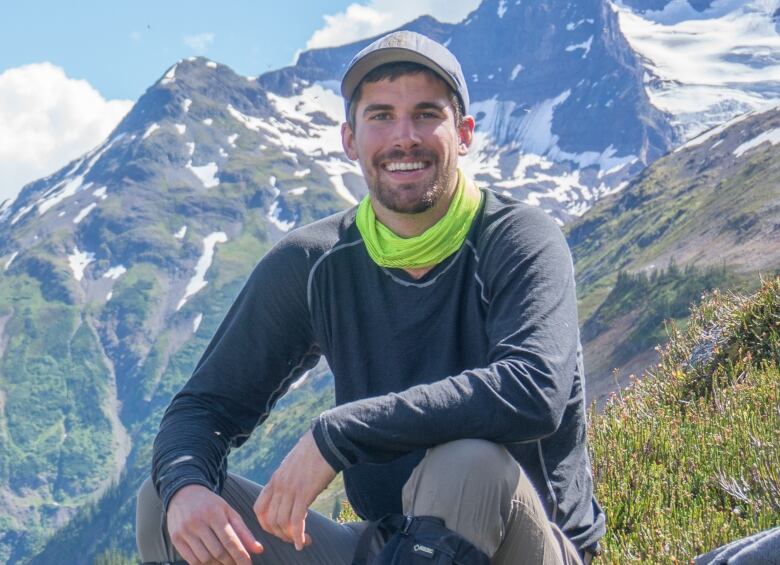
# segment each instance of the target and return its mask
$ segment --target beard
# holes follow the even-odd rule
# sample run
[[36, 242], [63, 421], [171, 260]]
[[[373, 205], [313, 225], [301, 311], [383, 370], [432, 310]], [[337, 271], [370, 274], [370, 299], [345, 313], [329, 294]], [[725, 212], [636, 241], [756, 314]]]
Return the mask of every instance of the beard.
[[[409, 214], [416, 214], [424, 212], [433, 207], [446, 192], [450, 184], [452, 177], [448, 167], [441, 167], [437, 156], [430, 151], [420, 149], [407, 153], [400, 151], [391, 151], [374, 158], [372, 162], [376, 175], [372, 180], [367, 178], [370, 193], [382, 206], [394, 212]], [[381, 179], [382, 169], [380, 163], [389, 160], [400, 160], [410, 157], [415, 160], [429, 163], [436, 172], [431, 179], [413, 183], [397, 184], [392, 184]]]

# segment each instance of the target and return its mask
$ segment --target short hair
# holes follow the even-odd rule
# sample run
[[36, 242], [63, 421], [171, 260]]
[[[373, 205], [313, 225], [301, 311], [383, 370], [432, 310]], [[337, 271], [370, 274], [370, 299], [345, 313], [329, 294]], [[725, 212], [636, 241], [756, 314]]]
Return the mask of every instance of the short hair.
[[363, 85], [369, 83], [375, 83], [386, 79], [392, 81], [402, 76], [409, 75], [424, 74], [437, 80], [447, 87], [448, 97], [454, 110], [454, 119], [456, 127], [461, 127], [465, 114], [459, 95], [435, 72], [422, 64], [410, 62], [393, 62], [381, 65], [375, 68], [367, 74], [355, 89], [349, 104], [347, 122], [351, 129], [355, 130], [356, 109], [362, 95]]

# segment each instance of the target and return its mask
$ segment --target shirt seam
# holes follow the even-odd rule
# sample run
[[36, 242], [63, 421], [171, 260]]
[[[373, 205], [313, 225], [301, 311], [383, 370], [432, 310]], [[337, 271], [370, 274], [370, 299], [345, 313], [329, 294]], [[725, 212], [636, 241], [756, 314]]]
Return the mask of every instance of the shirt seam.
[[355, 241], [339, 245], [329, 250], [319, 257], [310, 270], [307, 282], [307, 305], [309, 312], [310, 319], [313, 320], [312, 303], [312, 290], [313, 280], [315, 272], [322, 262], [333, 253], [342, 249], [363, 243], [362, 238]]

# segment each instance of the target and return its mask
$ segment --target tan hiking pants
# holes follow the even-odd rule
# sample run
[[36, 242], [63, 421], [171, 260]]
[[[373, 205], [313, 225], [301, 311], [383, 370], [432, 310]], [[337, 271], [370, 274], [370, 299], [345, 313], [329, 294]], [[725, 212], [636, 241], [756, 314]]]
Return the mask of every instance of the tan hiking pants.
[[[403, 488], [403, 510], [405, 514], [437, 516], [445, 520], [446, 525], [490, 555], [492, 565], [542, 565], [582, 563], [578, 552], [557, 526], [548, 520], [537, 493], [518, 464], [502, 446], [483, 440], [465, 439], [430, 448]], [[253, 563], [279, 565], [350, 565], [360, 535], [369, 522], [340, 524], [312, 511], [308, 514], [306, 528], [314, 543], [299, 552], [291, 545], [262, 530], [251, 508], [263, 487], [243, 478], [229, 474], [221, 495], [236, 510], [265, 549], [263, 554], [253, 556]], [[181, 559], [168, 537], [162, 505], [149, 478], [141, 488], [138, 497], [136, 533], [141, 562], [165, 562]]]

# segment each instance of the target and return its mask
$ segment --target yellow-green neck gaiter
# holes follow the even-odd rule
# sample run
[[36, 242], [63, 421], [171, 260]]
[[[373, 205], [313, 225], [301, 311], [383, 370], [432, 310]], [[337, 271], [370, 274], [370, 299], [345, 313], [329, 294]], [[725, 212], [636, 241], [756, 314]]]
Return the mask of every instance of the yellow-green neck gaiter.
[[457, 251], [463, 244], [479, 208], [482, 195], [474, 196], [472, 192], [466, 191], [466, 183], [473, 183], [458, 170], [458, 183], [447, 213], [435, 224], [418, 236], [407, 238], [400, 237], [378, 221], [368, 195], [359, 204], [356, 217], [356, 222], [370, 256], [374, 262], [383, 267], [400, 268], [421, 268], [436, 265]]

